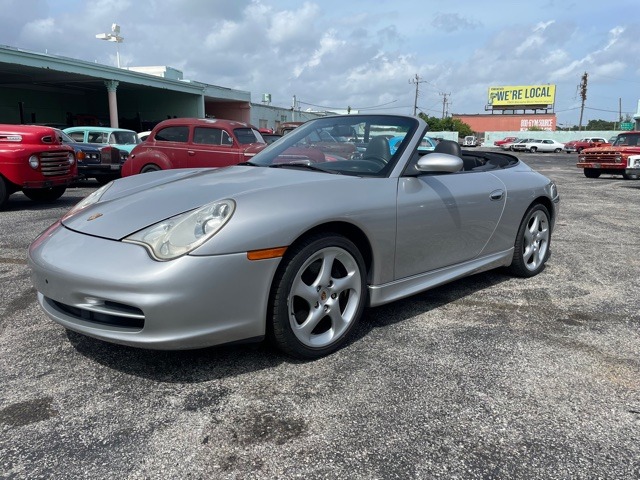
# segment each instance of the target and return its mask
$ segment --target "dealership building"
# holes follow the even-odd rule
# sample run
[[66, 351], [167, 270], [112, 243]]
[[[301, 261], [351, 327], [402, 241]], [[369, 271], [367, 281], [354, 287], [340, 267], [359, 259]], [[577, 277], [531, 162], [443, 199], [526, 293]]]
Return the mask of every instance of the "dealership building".
[[0, 123], [19, 124], [48, 124], [62, 127], [76, 125], [108, 125], [140, 131], [148, 130], [161, 120], [178, 117], [223, 118], [250, 123], [260, 128], [276, 129], [281, 122], [306, 120], [317, 117], [318, 113], [301, 111], [295, 108], [281, 108], [270, 105], [270, 96], [259, 103], [252, 103], [250, 92], [184, 79], [181, 71], [168, 67], [115, 67], [58, 56], [34, 52], [0, 45], [0, 77], [2, 84], [0, 91]]

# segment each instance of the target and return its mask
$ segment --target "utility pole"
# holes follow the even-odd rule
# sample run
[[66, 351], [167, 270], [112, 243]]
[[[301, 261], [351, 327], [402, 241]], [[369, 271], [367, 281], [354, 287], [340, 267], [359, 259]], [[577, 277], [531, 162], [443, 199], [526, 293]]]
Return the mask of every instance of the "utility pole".
[[579, 132], [582, 126], [583, 114], [585, 103], [587, 96], [587, 83], [588, 75], [586, 71], [582, 76], [580, 85], [579, 85], [581, 101], [581, 105], [579, 125]]
[[623, 122], [622, 111], [622, 100], [620, 96], [619, 99], [619, 122], [621, 123]]
[[420, 76], [416, 73], [415, 78], [409, 80], [409, 83], [411, 83], [415, 84], [415, 95], [413, 111], [413, 115], [416, 116], [417, 110], [417, 102], [419, 91], [419, 84], [422, 83], [428, 83], [424, 80], [420, 80]]
[[447, 104], [448, 105], [447, 97], [451, 95], [451, 93], [445, 93], [441, 92], [440, 95], [443, 96], [443, 100], [442, 119], [444, 119], [448, 114]]
[[296, 121], [296, 116], [297, 100], [296, 95], [293, 95], [292, 100], [292, 109], [291, 107], [292, 113], [292, 121]]

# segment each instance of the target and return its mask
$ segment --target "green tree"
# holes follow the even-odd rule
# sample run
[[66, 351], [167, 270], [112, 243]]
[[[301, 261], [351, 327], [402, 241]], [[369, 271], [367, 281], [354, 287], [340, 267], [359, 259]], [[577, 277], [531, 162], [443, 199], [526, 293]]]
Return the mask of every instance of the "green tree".
[[426, 121], [429, 125], [429, 132], [446, 131], [457, 131], [460, 138], [474, 133], [470, 126], [464, 122], [458, 119], [454, 119], [453, 117], [447, 117], [443, 119], [427, 115], [423, 113], [419, 113], [419, 117]]
[[597, 120], [591, 120], [586, 124], [585, 130], [593, 130], [591, 131], [598, 130], [600, 131], [605, 130], [614, 130], [615, 126], [613, 125], [616, 123], [599, 119]]

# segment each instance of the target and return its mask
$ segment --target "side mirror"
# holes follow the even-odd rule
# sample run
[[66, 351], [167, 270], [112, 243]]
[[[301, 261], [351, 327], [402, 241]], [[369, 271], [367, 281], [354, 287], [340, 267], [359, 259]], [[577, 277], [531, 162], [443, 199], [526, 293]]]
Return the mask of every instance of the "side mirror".
[[463, 162], [461, 158], [453, 155], [442, 153], [431, 153], [421, 157], [416, 164], [417, 169], [422, 172], [442, 172], [453, 173], [462, 170], [463, 166]]

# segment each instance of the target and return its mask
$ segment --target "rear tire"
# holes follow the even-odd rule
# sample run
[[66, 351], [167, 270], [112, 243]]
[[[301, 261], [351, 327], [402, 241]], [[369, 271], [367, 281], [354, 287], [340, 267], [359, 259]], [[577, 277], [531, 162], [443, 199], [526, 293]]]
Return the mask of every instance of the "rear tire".
[[42, 202], [52, 202], [60, 198], [66, 191], [66, 187], [48, 187], [50, 188], [36, 189], [23, 189], [23, 194], [33, 201]]
[[329, 354], [343, 345], [362, 315], [367, 299], [366, 268], [362, 255], [354, 244], [347, 238], [335, 233], [324, 233], [311, 236], [289, 250], [283, 259], [274, 279], [269, 300], [269, 336], [278, 348], [291, 356], [303, 359], [315, 359]]
[[636, 180], [640, 179], [640, 176], [637, 174], [626, 174], [626, 173], [622, 175], [625, 180]]
[[530, 207], [525, 214], [518, 230], [515, 243], [514, 254], [510, 270], [513, 275], [526, 278], [535, 276], [542, 271], [550, 255], [551, 228], [549, 212], [545, 206], [541, 204], [535, 204]]
[[147, 164], [149, 165], [145, 165], [141, 170], [140, 173], [148, 173], [161, 170], [157, 165], [153, 164]]
[[590, 178], [599, 178], [601, 174], [601, 172], [599, 170], [590, 168], [586, 168], [585, 167], [584, 172], [585, 177]]

